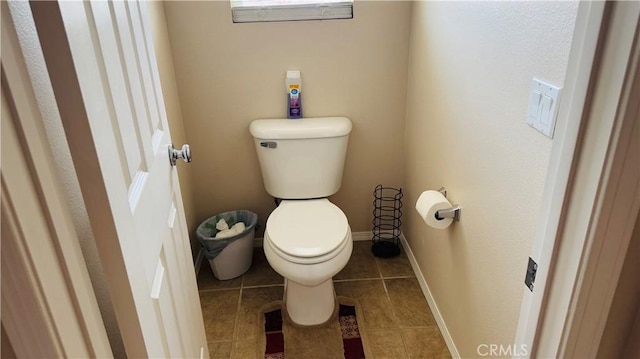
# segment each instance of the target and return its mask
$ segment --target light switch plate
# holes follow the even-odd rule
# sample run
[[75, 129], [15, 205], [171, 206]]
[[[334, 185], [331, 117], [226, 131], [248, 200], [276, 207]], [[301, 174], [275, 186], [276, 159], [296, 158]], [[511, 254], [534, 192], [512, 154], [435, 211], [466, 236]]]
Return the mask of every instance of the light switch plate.
[[529, 125], [551, 138], [553, 138], [558, 109], [559, 97], [561, 89], [557, 87], [536, 78], [533, 78], [529, 100], [527, 116], [527, 121]]

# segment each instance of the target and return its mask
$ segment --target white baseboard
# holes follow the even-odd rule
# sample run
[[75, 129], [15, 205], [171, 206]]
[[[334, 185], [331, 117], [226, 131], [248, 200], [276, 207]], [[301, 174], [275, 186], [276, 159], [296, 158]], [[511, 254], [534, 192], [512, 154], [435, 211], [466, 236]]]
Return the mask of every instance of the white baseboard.
[[364, 232], [352, 232], [352, 237], [353, 241], [369, 241], [372, 239], [372, 235], [371, 231], [368, 231]]
[[403, 233], [402, 233], [400, 237], [402, 245], [408, 258], [425, 297], [442, 335], [445, 342], [453, 358], [460, 358], [460, 355], [447, 328], [443, 318], [438, 308], [436, 303], [413, 253]]

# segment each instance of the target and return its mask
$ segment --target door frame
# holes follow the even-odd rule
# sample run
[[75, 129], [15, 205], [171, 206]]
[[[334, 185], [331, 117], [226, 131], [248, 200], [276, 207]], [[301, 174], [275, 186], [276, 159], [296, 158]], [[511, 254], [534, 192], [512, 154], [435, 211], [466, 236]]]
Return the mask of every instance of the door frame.
[[[581, 317], [575, 315], [577, 308], [586, 308], [584, 301], [597, 285], [593, 269], [594, 264], [605, 264], [596, 252], [579, 252], [580, 261], [574, 273], [560, 272], [552, 264], [560, 258], [561, 252], [554, 243], [562, 240], [567, 232], [568, 219], [571, 215], [571, 208], [578, 205], [576, 196], [580, 173], [576, 159], [585, 157], [585, 148], [576, 146], [584, 140], [586, 129], [582, 130], [584, 110], [591, 100], [588, 95], [600, 88], [598, 84], [589, 91], [597, 41], [602, 28], [610, 32], [628, 27], [630, 19], [622, 21], [605, 21], [612, 11], [609, 7], [613, 7], [612, 3], [580, 2], [576, 26], [565, 84], [565, 96], [560, 105], [559, 116], [567, 121], [558, 121], [545, 188], [541, 218], [531, 258], [537, 259], [540, 268], [536, 279], [536, 290], [532, 295], [526, 288], [515, 344], [524, 344], [539, 354], [552, 351], [568, 354], [573, 350], [570, 343], [588, 343], [589, 338], [599, 341], [603, 325], [602, 321], [589, 333], [582, 331], [593, 314], [587, 310]], [[591, 220], [589, 244], [601, 241], [605, 232], [601, 227], [607, 220], [604, 209], [608, 206], [613, 210], [626, 210], [621, 206], [611, 207], [613, 195], [620, 193], [613, 190], [615, 182], [623, 178], [619, 157], [624, 145], [619, 136], [606, 137], [608, 145], [606, 168], [598, 171], [592, 170], [589, 176], [606, 174], [607, 178], [596, 189], [599, 200], [589, 207], [578, 207], [589, 211]], [[573, 281], [574, 285], [566, 289], [572, 299], [569, 307], [564, 308], [565, 317], [550, 318], [552, 288], [559, 283], [560, 278]], [[610, 130], [622, 131], [633, 119], [628, 116], [610, 124]], [[550, 343], [544, 341], [545, 333], [550, 333], [560, 327], [562, 342]], [[632, 214], [638, 212], [638, 204], [634, 202], [626, 208], [630, 218], [625, 223], [626, 229], [631, 221]], [[130, 336], [122, 324], [121, 329], [130, 342], [137, 341], [143, 346], [141, 334]], [[624, 239], [628, 231], [622, 231], [617, 236], [618, 252], [625, 248]], [[75, 291], [92, 291], [90, 283], [75, 283]], [[75, 263], [66, 256], [61, 258], [60, 268], [68, 268]], [[46, 167], [43, 163], [35, 162], [31, 168], [34, 175]], [[611, 305], [605, 298], [599, 304], [598, 316]], [[107, 222], [99, 227], [106, 229], [97, 234], [109, 237], [111, 225]], [[87, 322], [94, 319], [90, 313], [79, 312], [79, 316]], [[71, 140], [84, 144], [91, 139], [74, 136]], [[606, 295], [612, 297], [616, 285], [610, 285]], [[52, 206], [45, 206], [47, 216], [53, 216]], [[3, 17], [8, 13], [3, 2]], [[614, 277], [616, 264], [611, 263]], [[3, 65], [8, 53], [3, 52]], [[3, 18], [3, 34], [7, 23]], [[607, 131], [601, 131], [601, 141]], [[17, 118], [22, 126], [25, 119]], [[618, 188], [624, 188], [625, 184], [618, 183]], [[53, 339], [56, 333], [49, 332]], [[582, 237], [582, 245], [587, 244]], [[99, 328], [101, 323], [94, 322]], [[617, 99], [609, 99], [618, 103]]]
[[640, 81], [637, 77], [638, 48], [637, 39], [639, 7], [637, 3], [611, 2], [580, 2], [567, 74], [565, 92], [569, 96], [560, 103], [559, 120], [558, 136], [553, 144], [539, 224], [531, 255], [538, 264], [534, 293], [525, 287], [515, 342], [516, 348], [526, 348], [526, 355], [534, 357], [595, 357], [602, 334], [640, 204], [640, 179], [634, 161], [640, 161], [640, 154], [627, 151], [640, 140], [630, 135], [633, 125], [637, 120], [637, 104], [630, 99], [637, 95]]

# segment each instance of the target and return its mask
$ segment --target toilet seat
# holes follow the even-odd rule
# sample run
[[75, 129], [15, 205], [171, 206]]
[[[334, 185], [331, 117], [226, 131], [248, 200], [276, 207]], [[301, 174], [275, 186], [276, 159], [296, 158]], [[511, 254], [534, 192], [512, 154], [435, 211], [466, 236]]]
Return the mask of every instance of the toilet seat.
[[265, 233], [265, 240], [269, 241], [275, 251], [285, 259], [297, 263], [318, 263], [332, 258], [344, 248], [346, 241], [350, 236], [350, 230], [347, 219], [343, 212], [327, 199], [315, 199], [313, 200], [299, 200], [283, 201], [268, 218]]

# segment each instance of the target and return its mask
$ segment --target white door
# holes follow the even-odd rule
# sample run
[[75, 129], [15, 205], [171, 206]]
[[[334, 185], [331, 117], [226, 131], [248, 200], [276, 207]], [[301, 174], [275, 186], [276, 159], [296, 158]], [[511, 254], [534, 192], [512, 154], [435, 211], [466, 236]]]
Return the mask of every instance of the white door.
[[58, 105], [111, 294], [127, 354], [131, 357], [196, 358], [208, 355], [202, 317], [176, 169], [170, 165], [168, 151], [171, 141], [145, 3], [136, 1], [94, 2], [32, 2], [31, 7]]

